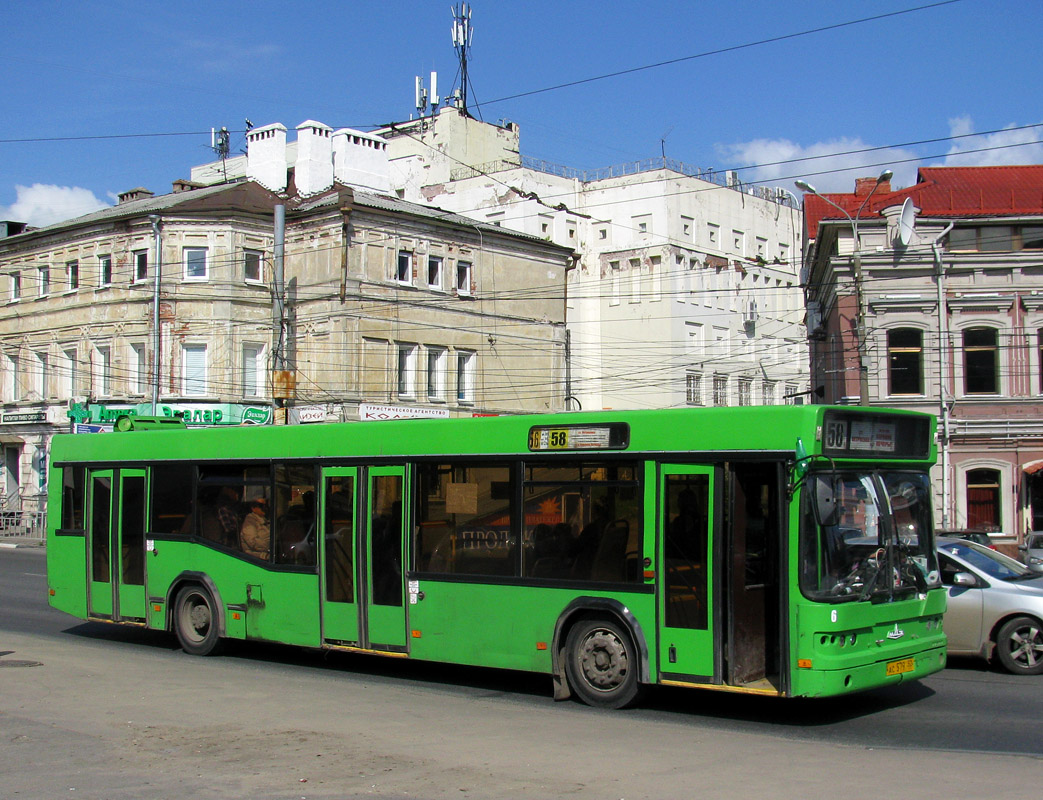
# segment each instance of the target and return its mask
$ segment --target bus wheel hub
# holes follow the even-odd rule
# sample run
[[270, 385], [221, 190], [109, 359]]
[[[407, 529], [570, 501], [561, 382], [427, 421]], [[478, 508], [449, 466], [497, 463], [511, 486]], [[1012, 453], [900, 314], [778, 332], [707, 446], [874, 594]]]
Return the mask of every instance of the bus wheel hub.
[[603, 629], [592, 632], [584, 644], [581, 656], [581, 664], [585, 678], [591, 685], [601, 689], [611, 689], [621, 684], [626, 677], [628, 665], [627, 654], [622, 642], [609, 631]]

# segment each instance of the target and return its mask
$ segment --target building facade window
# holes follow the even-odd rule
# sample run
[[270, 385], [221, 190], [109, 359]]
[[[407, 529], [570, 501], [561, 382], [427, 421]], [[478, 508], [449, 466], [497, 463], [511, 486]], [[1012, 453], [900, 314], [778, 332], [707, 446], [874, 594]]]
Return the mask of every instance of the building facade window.
[[207, 248], [199, 247], [185, 247], [183, 250], [184, 279], [188, 281], [203, 281], [208, 280]]
[[134, 274], [133, 278], [134, 282], [141, 282], [147, 280], [148, 276], [148, 250], [138, 250], [133, 252], [134, 268]]
[[145, 343], [131, 343], [130, 348], [130, 367], [128, 377], [128, 390], [130, 394], [143, 395], [149, 386], [146, 350]]
[[99, 263], [99, 287], [107, 287], [111, 285], [112, 281], [112, 260], [111, 255], [102, 255], [98, 257]]
[[999, 392], [999, 375], [998, 370], [999, 362], [998, 331], [994, 328], [984, 327], [968, 328], [963, 331], [964, 391], [967, 394], [995, 394]]
[[48, 383], [48, 356], [46, 352], [38, 352], [36, 356], [35, 370], [33, 390], [41, 400], [47, 397]]
[[463, 296], [470, 296], [472, 293], [472, 265], [470, 262], [458, 261], [456, 269], [456, 290], [458, 295]]
[[737, 381], [738, 403], [741, 406], [750, 406], [752, 403], [752, 381], [749, 379], [740, 379]]
[[765, 405], [772, 405], [776, 404], [777, 383], [774, 381], [762, 381], [762, 403]]
[[714, 375], [713, 380], [713, 405], [719, 407], [727, 406], [728, 377], [724, 375]]
[[244, 281], [252, 283], [258, 283], [263, 281], [262, 264], [262, 253], [259, 251], [246, 249], [243, 254], [243, 275]]
[[416, 362], [417, 348], [415, 344], [403, 344], [399, 343], [397, 350], [397, 393], [399, 397], [413, 398], [416, 393]]
[[182, 348], [182, 393], [186, 396], [195, 397], [206, 396], [208, 389], [207, 358], [207, 346], [203, 344], [184, 344]]
[[437, 402], [444, 402], [446, 398], [445, 394], [446, 376], [446, 362], [447, 354], [445, 348], [435, 347], [427, 347], [427, 396], [430, 401]]
[[19, 360], [17, 355], [8, 355], [5, 360], [4, 391], [4, 401], [9, 403], [18, 401], [21, 397], [21, 388], [19, 372]]
[[108, 345], [95, 347], [92, 380], [93, 394], [97, 397], [109, 397], [112, 392], [112, 373], [111, 350]]
[[688, 372], [686, 375], [686, 404], [692, 406], [703, 406], [702, 387], [702, 374], [694, 372]]
[[923, 395], [923, 334], [921, 330], [910, 328], [895, 328], [887, 332], [889, 395]]
[[62, 394], [64, 399], [69, 399], [73, 397], [77, 394], [78, 384], [77, 377], [77, 351], [75, 347], [63, 349], [64, 366], [62, 371], [63, 381], [63, 390]]
[[1002, 531], [1000, 502], [1001, 477], [999, 471], [994, 469], [973, 469], [966, 472], [966, 494], [967, 528], [989, 531]]
[[39, 297], [45, 297], [49, 295], [50, 291], [50, 266], [43, 266], [38, 269], [38, 293]]
[[66, 274], [68, 289], [71, 291], [76, 291], [79, 287], [79, 264], [77, 260], [66, 262]]
[[462, 351], [457, 351], [457, 401], [463, 403], [472, 403], [475, 399], [475, 370], [476, 354], [472, 351]]
[[16, 301], [21, 299], [21, 272], [13, 272], [10, 277], [11, 297], [11, 301]]
[[409, 251], [401, 251], [398, 253], [396, 277], [397, 282], [404, 285], [412, 285], [412, 264], [413, 254]]
[[427, 285], [429, 289], [440, 290], [443, 288], [443, 277], [442, 273], [443, 261], [442, 257], [429, 255], [427, 263]]
[[242, 375], [241, 388], [243, 397], [261, 397], [265, 385], [264, 378], [264, 369], [265, 365], [264, 346], [260, 344], [249, 343], [242, 346]]

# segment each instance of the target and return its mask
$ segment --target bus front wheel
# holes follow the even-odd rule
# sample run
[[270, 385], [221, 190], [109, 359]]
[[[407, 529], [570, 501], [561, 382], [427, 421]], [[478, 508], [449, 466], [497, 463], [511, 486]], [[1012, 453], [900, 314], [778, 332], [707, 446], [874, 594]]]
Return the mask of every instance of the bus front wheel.
[[179, 642], [186, 653], [203, 656], [216, 654], [219, 650], [221, 642], [215, 604], [209, 592], [200, 586], [184, 586], [178, 593], [175, 603], [174, 625]]
[[641, 687], [638, 678], [639, 663], [632, 636], [623, 626], [606, 619], [585, 619], [573, 626], [566, 639], [566, 673], [570, 687], [583, 702], [591, 706], [605, 708], [624, 708], [638, 700]]

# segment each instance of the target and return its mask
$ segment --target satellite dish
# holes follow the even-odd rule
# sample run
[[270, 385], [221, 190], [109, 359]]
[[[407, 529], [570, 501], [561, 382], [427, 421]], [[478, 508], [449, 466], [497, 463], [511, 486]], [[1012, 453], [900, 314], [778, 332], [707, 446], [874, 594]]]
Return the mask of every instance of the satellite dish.
[[898, 231], [898, 241], [902, 247], [907, 247], [911, 241], [915, 225], [915, 208], [911, 198], [907, 197], [904, 202], [900, 213]]

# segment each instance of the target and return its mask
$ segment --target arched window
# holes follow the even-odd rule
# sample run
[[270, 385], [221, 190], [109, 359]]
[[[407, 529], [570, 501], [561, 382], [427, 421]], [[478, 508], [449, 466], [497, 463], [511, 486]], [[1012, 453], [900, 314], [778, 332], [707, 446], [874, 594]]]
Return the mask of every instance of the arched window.
[[963, 332], [964, 384], [965, 394], [995, 394], [999, 392], [999, 360], [998, 333], [996, 329], [985, 327], [968, 328]]
[[890, 395], [923, 395], [923, 331], [911, 328], [896, 328], [888, 331], [888, 374]]
[[966, 472], [966, 494], [967, 528], [991, 531], [1001, 530], [1000, 493], [1000, 474], [998, 470], [990, 469], [977, 469]]

